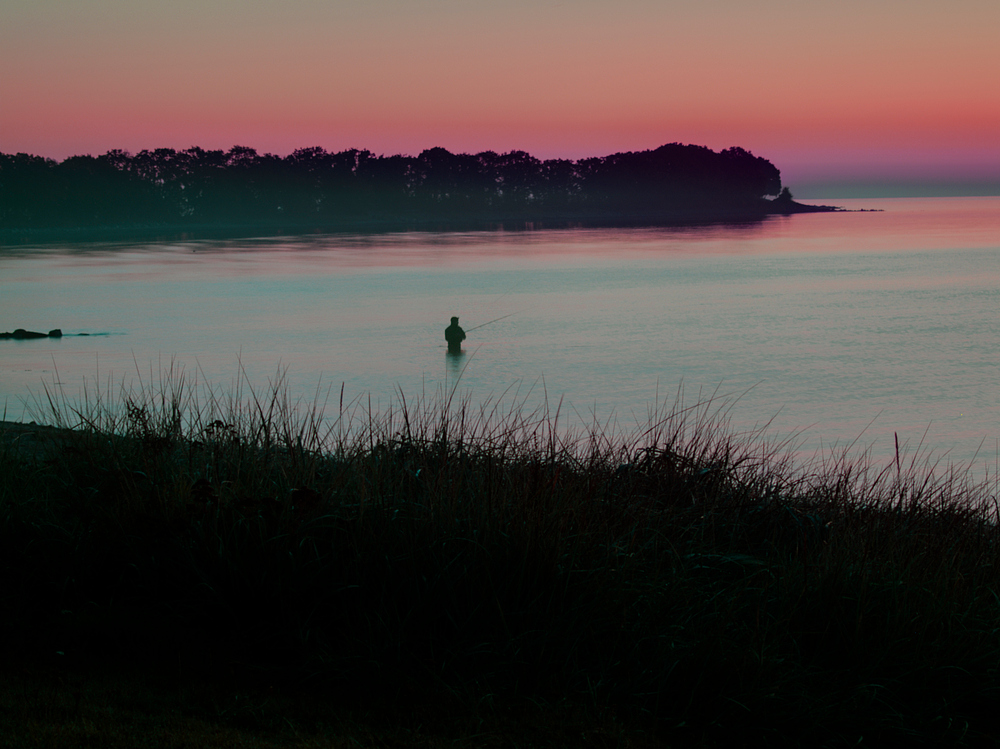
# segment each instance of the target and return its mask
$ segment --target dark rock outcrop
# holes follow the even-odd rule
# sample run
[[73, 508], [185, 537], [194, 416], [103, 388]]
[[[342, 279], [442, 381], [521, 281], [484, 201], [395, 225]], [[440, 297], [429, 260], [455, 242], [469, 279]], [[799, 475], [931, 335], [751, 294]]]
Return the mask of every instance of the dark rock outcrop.
[[47, 333], [42, 333], [19, 328], [11, 332], [0, 333], [0, 339], [8, 339], [21, 340], [43, 338], [62, 338], [62, 333], [61, 329], [55, 329], [51, 330]]

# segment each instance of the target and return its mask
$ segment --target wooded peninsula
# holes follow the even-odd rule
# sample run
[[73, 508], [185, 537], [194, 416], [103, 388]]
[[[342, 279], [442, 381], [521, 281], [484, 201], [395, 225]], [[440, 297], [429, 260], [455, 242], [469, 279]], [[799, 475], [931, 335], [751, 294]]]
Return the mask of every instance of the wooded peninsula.
[[835, 209], [796, 203], [781, 182], [780, 171], [769, 161], [737, 146], [717, 152], [706, 147], [673, 143], [655, 149], [574, 160], [539, 159], [523, 151], [454, 154], [441, 147], [424, 150], [419, 156], [379, 155], [355, 148], [333, 154], [320, 147], [299, 149], [284, 158], [239, 145], [226, 151], [198, 148], [144, 150], [136, 154], [117, 149], [100, 156], [78, 155], [59, 161], [27, 154], [0, 154], [0, 232], [8, 238], [49, 232], [103, 234], [127, 231], [196, 231], [236, 233], [247, 230], [292, 231], [479, 228], [584, 225], [667, 225], [760, 220], [769, 215]]

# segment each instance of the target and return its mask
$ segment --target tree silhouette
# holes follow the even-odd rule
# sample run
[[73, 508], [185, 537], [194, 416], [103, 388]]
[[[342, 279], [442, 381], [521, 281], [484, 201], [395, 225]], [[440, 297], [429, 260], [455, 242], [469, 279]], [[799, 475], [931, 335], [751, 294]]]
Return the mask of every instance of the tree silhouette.
[[523, 151], [456, 154], [436, 146], [415, 156], [379, 155], [355, 148], [333, 154], [320, 147], [299, 148], [284, 158], [243, 146], [222, 150], [158, 148], [133, 154], [115, 149], [102, 156], [74, 156], [60, 163], [28, 154], [0, 155], [0, 228], [11, 229], [137, 225], [166, 227], [215, 226], [332, 227], [362, 222], [553, 220], [652, 221], [732, 215], [763, 216], [774, 204], [793, 205], [787, 188], [781, 189], [780, 173], [770, 162], [736, 146], [717, 153], [703, 146], [670, 143], [653, 150], [621, 153], [578, 160], [541, 160]]

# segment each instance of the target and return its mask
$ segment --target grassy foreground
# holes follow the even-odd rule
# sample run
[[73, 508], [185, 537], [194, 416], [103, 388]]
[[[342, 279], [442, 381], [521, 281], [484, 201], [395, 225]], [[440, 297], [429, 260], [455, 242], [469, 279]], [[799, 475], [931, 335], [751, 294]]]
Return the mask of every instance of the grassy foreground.
[[169, 373], [157, 383], [71, 404], [50, 391], [35, 416], [62, 429], [8, 434], [0, 443], [0, 733], [13, 746], [800, 746], [993, 745], [1000, 740], [1000, 552], [995, 485], [897, 458], [885, 467], [846, 457], [795, 469], [777, 446], [732, 434], [714, 403], [666, 408], [630, 437], [605, 424], [574, 436], [559, 427], [556, 412], [436, 399], [398, 402], [379, 414], [361, 400], [331, 408], [290, 400], [280, 378], [263, 394], [241, 385], [224, 396]]

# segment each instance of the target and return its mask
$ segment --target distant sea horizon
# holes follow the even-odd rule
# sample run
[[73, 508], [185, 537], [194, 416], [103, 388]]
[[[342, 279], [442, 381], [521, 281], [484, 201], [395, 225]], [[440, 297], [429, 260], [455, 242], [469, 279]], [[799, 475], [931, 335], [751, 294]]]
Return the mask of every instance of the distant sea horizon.
[[788, 186], [796, 200], [814, 201], [845, 199], [864, 199], [960, 197], [989, 197], [1000, 196], [1000, 173], [995, 180], [931, 179], [896, 179], [874, 178], [869, 179], [853, 178], [794, 180], [782, 183]]

